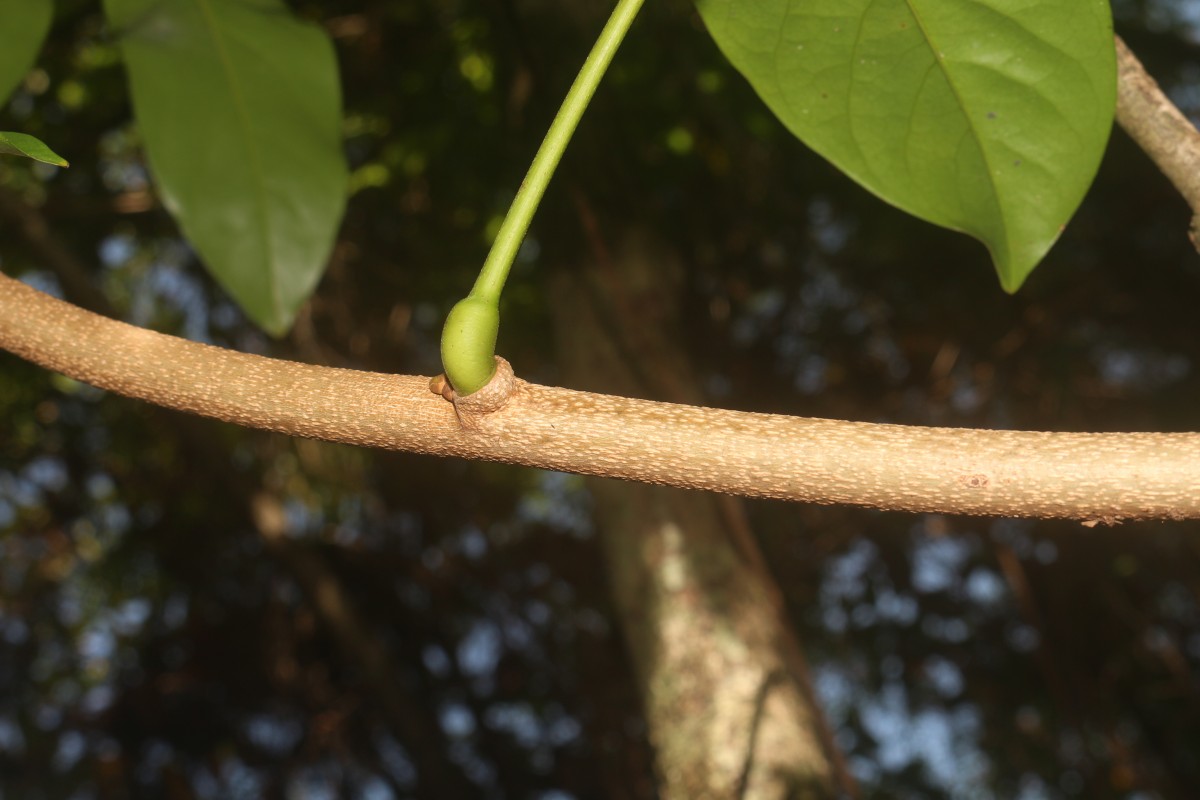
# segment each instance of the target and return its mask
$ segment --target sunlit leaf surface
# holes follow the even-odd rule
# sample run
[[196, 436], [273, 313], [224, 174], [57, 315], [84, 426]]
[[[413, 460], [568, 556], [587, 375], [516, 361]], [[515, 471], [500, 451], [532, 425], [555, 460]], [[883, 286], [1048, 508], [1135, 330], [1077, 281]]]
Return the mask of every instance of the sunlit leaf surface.
[[280, 0], [105, 0], [110, 21], [119, 34], [130, 77], [137, 120], [160, 193], [210, 271], [262, 327], [276, 335], [285, 332], [323, 272], [344, 207], [348, 179], [340, 139], [340, 93], [336, 61], [329, 39], [315, 26], [294, 19]]
[[57, 166], [64, 167], [68, 166], [68, 162], [35, 137], [26, 134], [14, 132], [0, 132], [0, 154], [21, 156]]
[[1082, 199], [1095, 174], [1109, 134], [1115, 99], [1115, 68], [1110, 11], [1106, 0], [1054, 0], [1032, 3], [1009, 0], [756, 0], [699, 0], [700, 12], [719, 46], [781, 120], [798, 137], [880, 198], [931, 222], [970, 234], [987, 244], [1004, 288], [1015, 291], [1052, 245]]

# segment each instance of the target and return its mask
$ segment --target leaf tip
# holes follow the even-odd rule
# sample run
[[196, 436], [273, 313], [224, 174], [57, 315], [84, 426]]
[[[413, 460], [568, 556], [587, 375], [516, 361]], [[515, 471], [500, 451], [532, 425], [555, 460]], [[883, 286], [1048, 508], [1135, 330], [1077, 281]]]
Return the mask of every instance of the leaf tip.
[[38, 139], [30, 135], [21, 133], [0, 131], [0, 154], [20, 156], [44, 163], [59, 167], [69, 167], [68, 162]]
[[998, 268], [996, 271], [999, 278], [1001, 286], [1004, 292], [1010, 295], [1015, 295], [1024, 283], [1029, 274], [1029, 270], [1023, 271], [1008, 271]]
[[265, 332], [274, 339], [281, 340], [290, 332], [294, 321], [294, 315], [288, 314], [280, 315], [272, 312], [268, 312], [260, 317], [255, 314], [249, 314], [254, 322]]

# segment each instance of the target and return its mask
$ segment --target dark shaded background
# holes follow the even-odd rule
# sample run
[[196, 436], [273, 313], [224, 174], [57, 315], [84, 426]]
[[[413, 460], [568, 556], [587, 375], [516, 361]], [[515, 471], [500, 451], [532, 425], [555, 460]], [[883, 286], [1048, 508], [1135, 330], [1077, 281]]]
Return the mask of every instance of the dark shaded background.
[[[107, 395], [0, 353], [0, 787], [7, 798], [475, 797], [552, 799], [655, 796], [644, 724], [599, 562], [589, 496], [574, 476], [297, 441], [187, 417]], [[571, 145], [507, 290], [500, 348], [527, 380], [561, 384], [545, 278], [594, 257], [597, 243], [648, 230], [678, 260], [685, 347], [711, 404], [740, 409], [922, 424], [1066, 430], [1198, 430], [1200, 260], [1185, 237], [1190, 212], [1119, 130], [1090, 196], [1047, 260], [1015, 298], [1002, 293], [981, 245], [910, 219], [867, 195], [791, 139], [724, 62], [685, 1], [649, 2]], [[610, 6], [594, 0], [367, 0], [293, 4], [333, 34], [341, 57], [354, 192], [329, 272], [288, 340], [273, 343], [255, 330], [203, 272], [149, 189], [114, 44], [92, 2], [64, 0], [40, 65], [0, 116], [0, 128], [37, 134], [73, 163], [64, 173], [8, 158], [0, 162], [0, 261], [6, 273], [132, 322], [229, 347], [329, 365], [433, 375], [441, 318], [466, 288], [547, 124]], [[1194, 522], [1085, 529], [1076, 524], [922, 516], [756, 502], [751, 516], [813, 665], [817, 691], [866, 797], [1167, 798], [1200, 796], [1200, 532]], [[1187, 113], [1200, 113], [1200, 5], [1165, 0], [1117, 6], [1118, 29]]]

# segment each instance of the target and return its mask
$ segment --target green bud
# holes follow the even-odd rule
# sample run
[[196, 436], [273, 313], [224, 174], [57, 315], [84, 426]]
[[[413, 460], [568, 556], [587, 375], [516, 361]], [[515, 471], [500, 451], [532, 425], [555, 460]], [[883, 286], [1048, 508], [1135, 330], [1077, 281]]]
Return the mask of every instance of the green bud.
[[445, 373], [455, 391], [462, 396], [471, 394], [486, 385], [495, 372], [495, 348], [499, 325], [498, 302], [485, 300], [469, 294], [451, 309], [444, 327], [441, 340], [441, 356]]

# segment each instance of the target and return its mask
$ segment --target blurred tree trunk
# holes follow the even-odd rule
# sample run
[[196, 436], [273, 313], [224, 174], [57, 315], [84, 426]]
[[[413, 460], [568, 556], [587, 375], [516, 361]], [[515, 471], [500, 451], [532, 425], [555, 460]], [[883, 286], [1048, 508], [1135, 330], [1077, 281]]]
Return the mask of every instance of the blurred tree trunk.
[[[662, 797], [831, 798], [843, 774], [818, 709], [814, 705], [800, 649], [784, 617], [778, 593], [750, 531], [741, 499], [603, 479], [587, 480], [596, 502], [596, 518], [616, 603], [630, 647], [652, 741]], [[684, 340], [675, 312], [679, 273], [669, 256], [643, 238], [632, 237], [610, 258], [597, 240], [595, 264], [566, 271], [554, 279], [555, 323], [566, 385], [575, 388], [680, 402], [695, 402], [701, 397], [678, 342]]]

